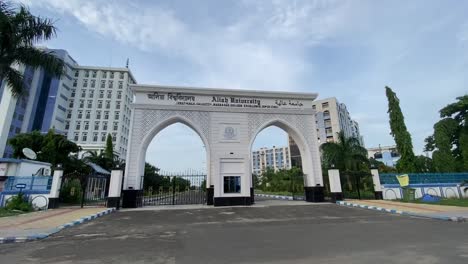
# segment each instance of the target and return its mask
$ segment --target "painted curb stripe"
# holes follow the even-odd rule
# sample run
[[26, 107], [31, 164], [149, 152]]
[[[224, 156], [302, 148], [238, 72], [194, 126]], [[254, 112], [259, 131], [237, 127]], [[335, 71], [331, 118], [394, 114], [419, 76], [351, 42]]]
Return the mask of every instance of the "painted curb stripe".
[[99, 212], [95, 214], [84, 217], [81, 218], [57, 227], [50, 232], [48, 233], [34, 234], [26, 237], [22, 236], [14, 237], [15, 236], [9, 237], [0, 237], [0, 244], [13, 243], [18, 243], [32, 241], [46, 238], [53, 234], [58, 232], [62, 230], [63, 229], [77, 225], [85, 222], [88, 220], [95, 219], [99, 217], [116, 211], [116, 209], [114, 208], [110, 208], [103, 211]]
[[366, 209], [370, 210], [374, 210], [378, 211], [404, 215], [421, 217], [439, 220], [448, 221], [459, 222], [463, 222], [468, 221], [468, 218], [464, 217], [459, 217], [437, 216], [432, 216], [424, 215], [416, 213], [404, 211], [394, 209], [390, 209], [372, 206], [368, 206], [364, 205], [341, 201], [337, 201], [336, 204], [338, 205], [352, 207], [357, 207]]

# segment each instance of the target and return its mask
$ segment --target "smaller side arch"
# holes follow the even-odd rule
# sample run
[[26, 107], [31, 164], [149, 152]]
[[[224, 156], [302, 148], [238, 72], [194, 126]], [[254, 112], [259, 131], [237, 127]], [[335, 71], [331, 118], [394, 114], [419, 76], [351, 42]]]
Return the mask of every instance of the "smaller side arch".
[[[291, 124], [285, 120], [280, 118], [276, 118], [267, 120], [261, 125], [256, 128], [252, 134], [249, 144], [249, 157], [252, 161], [252, 147], [255, 140], [259, 133], [266, 128], [273, 126], [278, 127], [282, 129], [291, 136], [298, 146], [300, 151], [302, 162], [302, 167], [303, 172], [306, 176], [304, 180], [304, 186], [315, 186], [315, 180], [311, 154], [310, 147], [312, 147], [308, 145], [304, 135], [299, 131]], [[250, 172], [252, 169], [250, 167]], [[249, 165], [252, 166], [252, 164]]]

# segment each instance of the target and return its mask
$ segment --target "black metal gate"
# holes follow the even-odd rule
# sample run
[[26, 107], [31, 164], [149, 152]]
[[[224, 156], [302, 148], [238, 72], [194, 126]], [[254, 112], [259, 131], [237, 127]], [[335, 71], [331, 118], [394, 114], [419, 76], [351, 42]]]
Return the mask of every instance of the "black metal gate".
[[206, 174], [192, 171], [181, 173], [162, 173], [160, 172], [157, 180], [152, 186], [144, 186], [143, 204], [144, 206], [167, 205], [199, 204], [206, 204]]
[[375, 199], [374, 188], [373, 186], [372, 175], [369, 173], [358, 171], [360, 172], [348, 172], [342, 173], [341, 178], [341, 182], [343, 194], [345, 199], [364, 199], [366, 200], [371, 199]]
[[89, 206], [106, 206], [107, 199], [110, 180], [109, 175], [104, 175], [84, 173], [75, 171], [75, 172], [67, 174], [63, 176], [60, 191], [59, 200], [62, 206], [82, 206], [80, 207]]

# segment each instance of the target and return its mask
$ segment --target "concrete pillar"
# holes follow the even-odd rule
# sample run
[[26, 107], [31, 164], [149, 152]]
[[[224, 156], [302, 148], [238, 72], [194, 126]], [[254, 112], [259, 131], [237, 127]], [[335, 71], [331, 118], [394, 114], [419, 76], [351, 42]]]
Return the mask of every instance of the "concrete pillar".
[[59, 206], [59, 197], [63, 174], [63, 169], [61, 165], [62, 164], [58, 164], [56, 168], [54, 168], [54, 170], [51, 189], [49, 194], [49, 198], [48, 209], [52, 209], [60, 207]]
[[120, 208], [120, 204], [121, 192], [122, 186], [123, 172], [121, 169], [117, 168], [111, 171], [111, 175], [108, 194], [107, 205], [108, 208], [114, 208], [118, 209]]
[[373, 179], [374, 189], [375, 199], [382, 200], [383, 200], [383, 195], [382, 191], [378, 169], [371, 169], [372, 179]]
[[332, 202], [343, 200], [344, 198], [342, 190], [340, 178], [340, 174], [338, 169], [329, 169], [328, 172], [330, 188], [330, 193]]

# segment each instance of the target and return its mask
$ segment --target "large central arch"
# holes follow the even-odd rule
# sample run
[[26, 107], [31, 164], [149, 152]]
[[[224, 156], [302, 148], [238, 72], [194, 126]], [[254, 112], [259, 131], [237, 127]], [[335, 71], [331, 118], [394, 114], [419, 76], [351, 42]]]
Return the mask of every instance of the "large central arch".
[[138, 198], [143, 187], [142, 182], [146, 150], [153, 137], [164, 128], [175, 123], [182, 123], [190, 127], [199, 135], [206, 147], [207, 163], [207, 203], [217, 206], [226, 205], [250, 205], [253, 200], [251, 173], [251, 149], [254, 139], [260, 131], [269, 126], [278, 126], [287, 132], [299, 146], [303, 161], [303, 171], [305, 175], [305, 192], [306, 200], [312, 202], [323, 202], [323, 184], [312, 101], [316, 98], [317, 94], [214, 89], [135, 85], [131, 86], [135, 94], [132, 115], [123, 193], [124, 207], [135, 207], [139, 205]]

